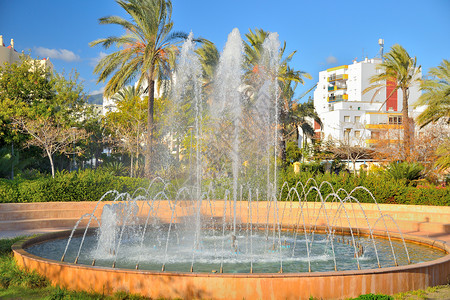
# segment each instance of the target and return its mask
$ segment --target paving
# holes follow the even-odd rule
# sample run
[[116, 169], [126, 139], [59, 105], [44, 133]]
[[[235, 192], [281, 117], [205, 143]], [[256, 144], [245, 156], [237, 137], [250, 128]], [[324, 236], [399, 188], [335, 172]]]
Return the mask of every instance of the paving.
[[38, 234], [42, 234], [51, 232], [55, 232], [60, 231], [72, 229], [73, 228], [63, 228], [59, 227], [57, 228], [41, 228], [37, 229], [17, 230], [10, 230], [0, 231], [0, 239], [8, 238], [12, 238], [20, 236], [30, 236]]
[[[84, 214], [92, 213], [97, 204], [96, 202], [55, 202], [51, 203], [22, 203], [0, 204], [0, 238], [10, 238], [20, 236], [25, 236], [72, 229], [75, 224], [80, 218]], [[364, 215], [371, 220], [371, 224], [379, 215], [379, 209], [393, 218], [404, 234], [408, 234], [422, 237], [426, 237], [450, 244], [450, 207], [425, 206], [387, 205], [382, 204], [378, 205], [364, 203]], [[95, 217], [100, 218], [102, 207], [106, 202], [102, 202], [95, 211]], [[80, 224], [80, 227], [84, 227], [88, 221], [85, 217]], [[315, 205], [314, 203], [306, 203], [311, 207]], [[358, 216], [358, 220], [362, 220], [363, 216]], [[365, 223], [360, 221], [358, 225]]]

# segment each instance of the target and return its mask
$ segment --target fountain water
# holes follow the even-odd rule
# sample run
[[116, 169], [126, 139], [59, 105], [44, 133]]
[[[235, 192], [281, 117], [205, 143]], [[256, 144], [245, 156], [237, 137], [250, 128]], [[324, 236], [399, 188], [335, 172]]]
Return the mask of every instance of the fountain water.
[[[84, 245], [84, 235], [74, 259], [78, 262], [82, 247], [90, 248], [83, 261], [91, 259], [93, 264], [123, 264], [123, 259], [133, 262], [136, 268], [176, 269], [189, 267], [190, 271], [219, 267], [220, 272], [253, 272], [258, 268], [263, 272], [285, 272], [312, 271], [313, 267], [323, 271], [389, 265], [390, 256], [398, 264], [394, 248], [403, 244], [404, 262], [410, 263], [409, 253], [404, 241], [396, 246], [388, 233], [388, 244], [375, 240], [370, 222], [358, 201], [353, 195], [356, 189], [348, 193], [342, 190], [334, 191], [330, 183], [324, 182], [319, 186], [312, 180], [289, 188], [285, 183], [281, 188], [277, 188], [277, 162], [280, 139], [278, 117], [282, 108], [279, 102], [278, 71], [280, 67], [280, 42], [276, 33], [269, 33], [261, 47], [261, 56], [251, 75], [242, 70], [244, 46], [239, 31], [235, 28], [230, 34], [218, 64], [213, 86], [212, 102], [205, 106], [202, 90], [202, 69], [191, 34], [181, 48], [172, 95], [174, 99], [169, 134], [190, 136], [191, 148], [195, 149], [194, 167], [191, 163], [190, 178], [185, 186], [175, 191], [173, 186], [160, 179], [154, 180], [147, 190], [142, 189], [131, 195], [112, 193], [114, 204], [104, 206], [98, 236], [90, 245]], [[217, 163], [217, 158], [207, 158], [209, 153], [203, 152], [212, 141], [221, 147], [225, 178], [230, 178], [230, 184], [221, 194], [213, 183], [207, 185], [204, 170]], [[369, 236], [362, 238], [359, 233], [356, 214], [362, 214], [366, 221]], [[321, 191], [326, 184], [333, 191], [324, 196]], [[378, 254], [387, 244], [391, 250], [388, 254]], [[379, 218], [387, 229], [385, 217], [380, 210]], [[255, 83], [251, 86], [245, 84], [252, 75]], [[180, 111], [184, 111], [188, 117], [181, 122]], [[68, 257], [69, 239], [62, 260]], [[284, 189], [288, 190], [286, 199], [280, 199]], [[348, 257], [348, 262], [344, 263], [336, 257]], [[340, 229], [343, 238], [336, 238]], [[351, 213], [355, 218], [356, 223], [351, 221]], [[313, 193], [315, 202], [309, 202]], [[252, 217], [256, 210], [256, 220]]]

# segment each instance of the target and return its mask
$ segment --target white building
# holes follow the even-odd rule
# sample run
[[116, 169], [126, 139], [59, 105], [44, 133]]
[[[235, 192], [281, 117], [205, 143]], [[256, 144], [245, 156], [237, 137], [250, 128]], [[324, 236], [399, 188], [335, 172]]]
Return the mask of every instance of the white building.
[[[398, 89], [386, 102], [386, 97], [391, 94], [393, 87], [388, 86], [375, 94], [376, 90], [363, 94], [364, 89], [370, 86], [369, 78], [383, 71], [375, 67], [383, 61], [379, 58], [367, 59], [363, 61], [355, 61], [351, 64], [328, 69], [319, 73], [319, 80], [314, 95], [314, 106], [323, 124], [323, 128], [315, 130], [320, 134], [321, 139], [339, 141], [345, 141], [354, 145], [367, 146], [373, 145], [381, 136], [381, 132], [401, 129], [402, 119], [402, 91]], [[414, 117], [418, 113], [413, 111], [412, 105], [420, 97], [419, 84], [409, 88], [409, 109], [410, 117]]]
[[[0, 35], [0, 68], [1, 66], [2, 68], [5, 63], [10, 64], [12, 64], [20, 61], [20, 56], [24, 54], [22, 53], [18, 53], [15, 48], [14, 45], [14, 40], [12, 39], [11, 38], [10, 45], [6, 47], [4, 43], [3, 35]], [[53, 72], [53, 65], [49, 60], [48, 58], [45, 58], [41, 60], [35, 60], [35, 62], [38, 67], [42, 67], [49, 71], [50, 73]]]

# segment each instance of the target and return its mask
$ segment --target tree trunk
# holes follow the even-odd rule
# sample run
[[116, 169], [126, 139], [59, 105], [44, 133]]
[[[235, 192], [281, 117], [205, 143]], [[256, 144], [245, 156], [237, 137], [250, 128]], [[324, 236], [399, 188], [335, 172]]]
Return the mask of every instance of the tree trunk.
[[140, 121], [138, 124], [137, 130], [136, 141], [136, 169], [135, 176], [138, 177], [139, 175], [139, 133], [140, 133], [139, 129], [141, 125]]
[[153, 71], [151, 66], [151, 70], [149, 72], [148, 85], [149, 83], [148, 90], [148, 106], [147, 127], [148, 135], [147, 148], [145, 160], [145, 174], [148, 178], [151, 174], [151, 169], [153, 144], [154, 122], [153, 116], [154, 114], [154, 88]]
[[283, 163], [283, 167], [286, 168], [286, 142], [283, 136], [282, 139], [280, 142], [281, 154], [280, 152], [282, 163]]
[[404, 157], [405, 161], [410, 159], [411, 149], [411, 129], [409, 116], [408, 111], [408, 93], [407, 95], [408, 89], [406, 88], [402, 88], [403, 100], [402, 98], [403, 103], [402, 114], [403, 121], [402, 119], [404, 135], [403, 138], [404, 153]]
[[11, 147], [11, 180], [14, 180], [14, 157], [15, 159], [14, 154], [14, 145], [12, 142]]
[[55, 176], [54, 163], [53, 161], [52, 154], [47, 151], [47, 154], [49, 158], [51, 166], [52, 178], [56, 177]]
[[139, 174], [139, 150], [137, 147], [136, 156], [135, 163], [136, 161], [135, 170], [136, 168], [135, 176], [137, 177], [141, 176]]
[[134, 157], [132, 152], [130, 152], [130, 161], [131, 159], [130, 164], [130, 177], [133, 178], [133, 161]]

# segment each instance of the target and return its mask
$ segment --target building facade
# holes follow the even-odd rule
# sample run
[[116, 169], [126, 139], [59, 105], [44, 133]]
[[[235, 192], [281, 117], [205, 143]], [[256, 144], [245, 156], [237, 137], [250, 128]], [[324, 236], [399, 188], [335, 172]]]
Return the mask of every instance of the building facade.
[[[7, 64], [11, 64], [15, 63], [20, 62], [20, 58], [23, 53], [18, 53], [14, 46], [14, 39], [11, 39], [10, 44], [9, 46], [5, 46], [4, 41], [3, 35], [0, 35], [0, 67], [2, 67], [5, 63]], [[53, 65], [48, 58], [42, 58], [44, 59], [40, 59], [34, 60], [36, 64], [34, 64], [38, 67], [41, 67], [46, 69], [49, 73], [53, 72]]]
[[[389, 84], [379, 91], [373, 90], [363, 95], [363, 91], [370, 86], [369, 80], [372, 76], [383, 71], [375, 67], [383, 61], [379, 58], [367, 59], [359, 62], [355, 61], [351, 64], [328, 69], [319, 73], [319, 80], [314, 95], [314, 106], [323, 124], [322, 128], [317, 128], [316, 131], [322, 140], [332, 140], [336, 142], [343, 142], [354, 145], [367, 146], [373, 145], [386, 136], [386, 132], [390, 131], [392, 136], [400, 136], [402, 125], [402, 90], [392, 93], [394, 86]], [[412, 104], [420, 97], [419, 83], [409, 88], [409, 116], [413, 117], [420, 112], [413, 110]], [[391, 95], [387, 101], [386, 97]]]
[[14, 41], [12, 38], [9, 46], [5, 46], [3, 37], [4, 36], [0, 35], [0, 66], [2, 66], [6, 63], [11, 64], [16, 62], [20, 60], [20, 55], [14, 48]]

